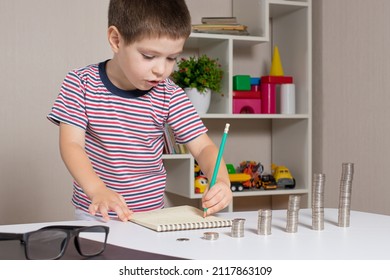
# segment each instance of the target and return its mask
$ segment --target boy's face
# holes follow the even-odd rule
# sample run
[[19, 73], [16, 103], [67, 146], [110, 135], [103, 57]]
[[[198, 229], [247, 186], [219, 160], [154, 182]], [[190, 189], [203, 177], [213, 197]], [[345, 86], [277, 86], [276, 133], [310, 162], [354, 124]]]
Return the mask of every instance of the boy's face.
[[111, 41], [111, 46], [114, 52], [114, 58], [109, 63], [107, 67], [107, 72], [110, 79], [116, 86], [124, 90], [134, 90], [132, 89], [148, 90], [155, 86], [161, 81], [167, 78], [171, 74], [176, 63], [176, 59], [182, 51], [185, 42], [185, 38], [175, 40], [164, 37], [158, 38], [146, 38], [126, 45], [119, 35], [117, 43], [114, 48]]

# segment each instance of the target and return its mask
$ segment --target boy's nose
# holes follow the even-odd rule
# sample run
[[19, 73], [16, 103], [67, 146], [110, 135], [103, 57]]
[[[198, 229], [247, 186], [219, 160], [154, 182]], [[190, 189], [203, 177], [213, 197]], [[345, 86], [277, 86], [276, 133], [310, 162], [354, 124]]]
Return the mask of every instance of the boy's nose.
[[165, 63], [161, 62], [160, 63], [156, 63], [152, 69], [153, 74], [157, 76], [158, 77], [160, 77], [164, 75], [166, 68], [166, 67]]

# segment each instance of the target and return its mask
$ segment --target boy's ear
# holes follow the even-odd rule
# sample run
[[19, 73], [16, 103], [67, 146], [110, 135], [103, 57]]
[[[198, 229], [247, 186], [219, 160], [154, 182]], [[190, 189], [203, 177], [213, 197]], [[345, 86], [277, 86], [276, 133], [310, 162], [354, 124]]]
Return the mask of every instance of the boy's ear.
[[116, 53], [118, 52], [119, 48], [119, 42], [120, 44], [121, 36], [119, 30], [114, 26], [110, 26], [108, 29], [107, 34], [109, 43], [113, 52]]

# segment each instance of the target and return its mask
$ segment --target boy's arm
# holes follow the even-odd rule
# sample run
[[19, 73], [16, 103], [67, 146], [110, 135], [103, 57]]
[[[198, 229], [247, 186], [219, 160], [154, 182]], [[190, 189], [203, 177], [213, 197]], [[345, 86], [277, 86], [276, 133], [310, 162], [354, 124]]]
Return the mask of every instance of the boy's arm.
[[81, 129], [77, 127], [63, 123], [60, 123], [60, 150], [63, 161], [76, 182], [82, 187], [84, 191], [91, 200], [91, 204], [89, 207], [89, 212], [94, 215], [98, 212], [100, 212], [105, 220], [109, 220], [108, 211], [112, 210], [116, 212], [120, 220], [125, 221], [129, 220], [132, 212], [128, 208], [123, 197], [117, 193], [107, 188], [104, 183], [95, 172], [89, 159], [84, 149], [85, 141], [85, 132]]
[[[230, 181], [224, 160], [222, 158], [220, 165], [216, 182], [214, 186], [205, 192], [202, 198], [202, 207], [208, 208], [207, 215], [209, 215], [217, 212], [228, 206], [232, 199], [232, 193], [230, 187]], [[212, 177], [218, 153], [218, 149], [206, 133], [187, 143], [187, 147], [198, 163], [202, 171], [210, 181]]]

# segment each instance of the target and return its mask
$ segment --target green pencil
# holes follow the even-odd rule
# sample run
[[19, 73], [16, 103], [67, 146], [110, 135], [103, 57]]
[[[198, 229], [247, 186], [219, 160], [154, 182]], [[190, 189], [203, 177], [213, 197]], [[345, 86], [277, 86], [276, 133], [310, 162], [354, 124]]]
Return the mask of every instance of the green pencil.
[[[209, 185], [209, 190], [215, 184], [217, 177], [220, 165], [220, 164], [223, 154], [226, 141], [230, 125], [229, 123], [226, 123], [224, 131], [221, 142], [220, 144], [217, 158], [213, 173], [211, 181]], [[204, 208], [204, 215], [202, 216], [206, 217], [206, 213], [208, 208]]]

